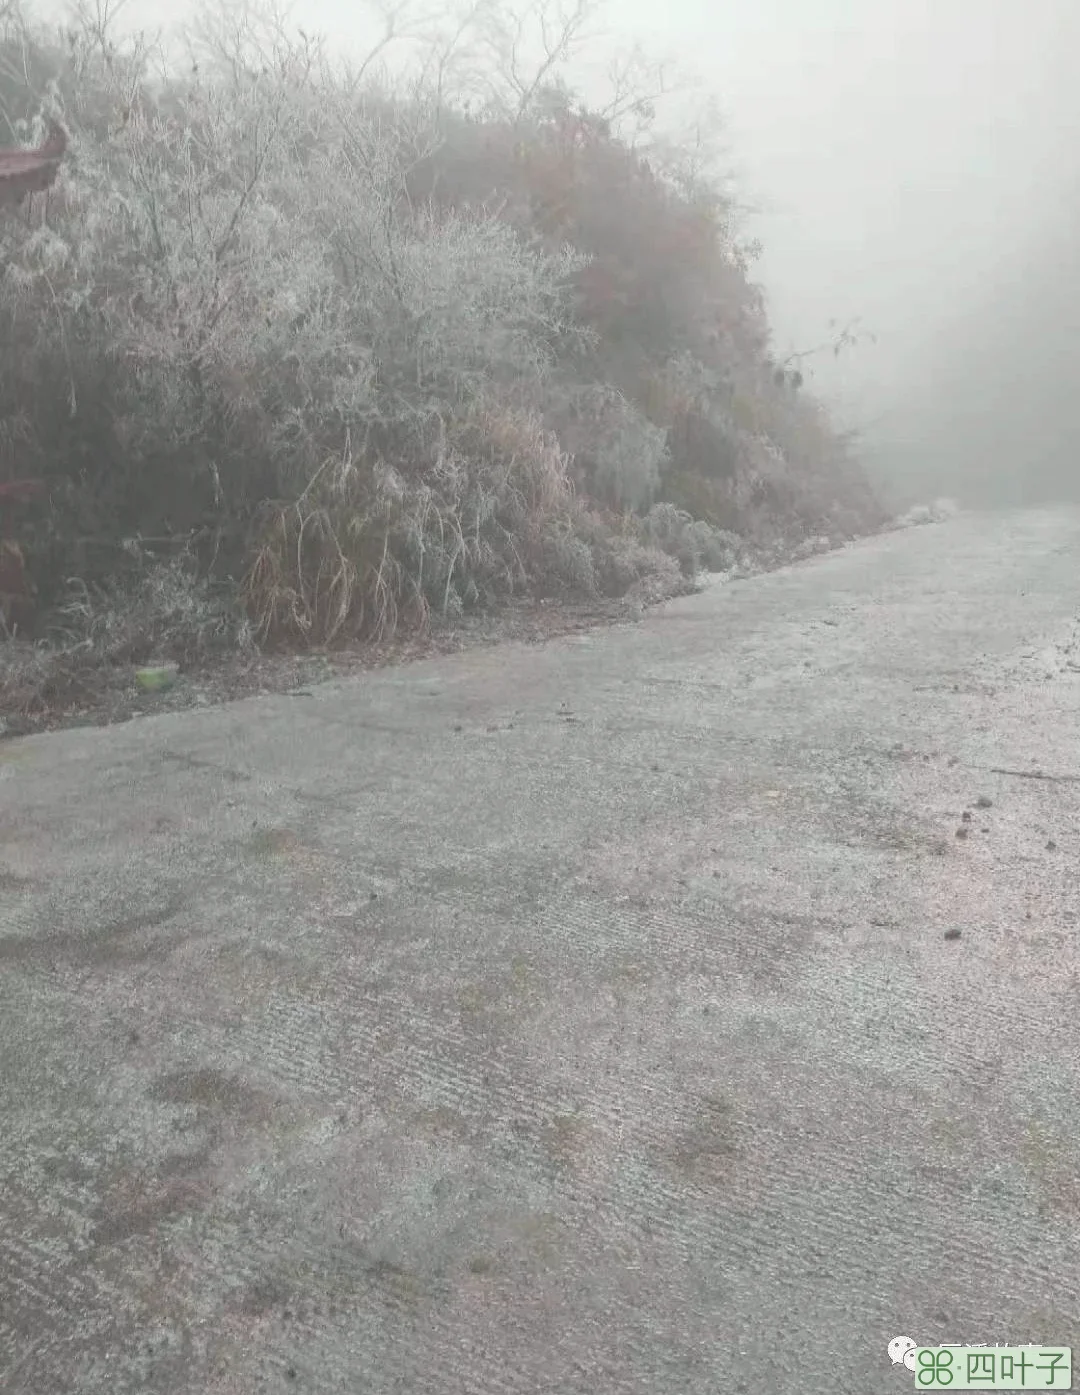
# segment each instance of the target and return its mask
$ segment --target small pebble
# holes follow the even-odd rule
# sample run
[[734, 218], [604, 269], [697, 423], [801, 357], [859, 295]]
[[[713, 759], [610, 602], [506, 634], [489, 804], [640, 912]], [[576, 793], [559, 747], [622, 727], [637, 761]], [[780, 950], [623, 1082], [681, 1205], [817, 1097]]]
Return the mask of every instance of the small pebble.
[[947, 941], [953, 941], [961, 939], [961, 929], [953, 927], [944, 932], [944, 939]]

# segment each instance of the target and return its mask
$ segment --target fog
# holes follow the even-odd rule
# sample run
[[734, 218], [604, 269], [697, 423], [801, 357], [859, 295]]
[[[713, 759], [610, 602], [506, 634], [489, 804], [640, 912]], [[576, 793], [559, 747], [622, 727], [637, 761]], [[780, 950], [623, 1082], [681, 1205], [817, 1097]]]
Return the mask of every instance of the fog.
[[974, 503], [1006, 503], [1079, 493], [1076, 464], [1080, 437], [1073, 397], [1080, 377], [1080, 282], [1075, 251], [1080, 218], [1080, 4], [1064, 0], [759, 0], [744, 6], [681, 5], [675, 0], [667, 9], [695, 28], [694, 51], [725, 101], [741, 186], [763, 209], [756, 222], [766, 250], [761, 265], [779, 348], [812, 346], [827, 337], [827, 321], [860, 318], [878, 341], [816, 362], [815, 385], [863, 435], [868, 464], [888, 481], [899, 503], [946, 491]]
[[[612, 47], [640, 40], [695, 71], [720, 100], [726, 119], [731, 164], [766, 251], [759, 265], [780, 353], [806, 349], [829, 338], [829, 321], [857, 321], [873, 336], [834, 359], [827, 353], [808, 362], [814, 389], [829, 400], [844, 424], [861, 430], [867, 463], [888, 483], [898, 502], [945, 491], [972, 502], [1005, 502], [1073, 493], [1078, 430], [1074, 406], [1080, 298], [1074, 248], [1080, 212], [1077, 141], [1080, 124], [1080, 4], [1072, 0], [864, 0], [671, 0], [660, 10], [642, 0], [612, 0], [604, 18]], [[294, 17], [345, 50], [362, 51], [374, 33], [353, 0], [306, 0]], [[184, 19], [185, 7], [129, 0], [124, 22], [154, 27]]]
[[780, 342], [816, 343], [829, 316], [861, 317], [879, 340], [822, 366], [818, 383], [864, 431], [868, 459], [908, 498], [947, 490], [973, 502], [1003, 503], [1052, 496], [1059, 487], [1075, 495], [1076, 414], [1071, 405], [1079, 364], [1080, 289], [1076, 269], [1080, 112], [1080, 7], [1068, 0], [936, 0], [863, 0], [759, 0], [742, 59], [733, 52], [717, 71], [726, 92], [745, 183], [759, 191], [767, 209], [759, 221], [767, 252], [762, 266]]

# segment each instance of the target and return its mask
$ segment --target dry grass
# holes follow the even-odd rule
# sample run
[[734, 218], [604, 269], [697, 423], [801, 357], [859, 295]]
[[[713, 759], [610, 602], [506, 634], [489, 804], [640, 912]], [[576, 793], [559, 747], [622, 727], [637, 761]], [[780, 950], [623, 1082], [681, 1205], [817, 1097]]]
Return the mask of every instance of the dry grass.
[[253, 558], [241, 591], [259, 642], [321, 646], [359, 638], [378, 641], [394, 633], [401, 622], [421, 629], [432, 615], [452, 617], [526, 591], [537, 594], [620, 595], [647, 576], [671, 572], [672, 561], [640, 537], [628, 535], [575, 499], [567, 456], [535, 415], [485, 405], [447, 427], [412, 480], [389, 468], [367, 469], [348, 459], [325, 462], [296, 501], [270, 504], [263, 512]]

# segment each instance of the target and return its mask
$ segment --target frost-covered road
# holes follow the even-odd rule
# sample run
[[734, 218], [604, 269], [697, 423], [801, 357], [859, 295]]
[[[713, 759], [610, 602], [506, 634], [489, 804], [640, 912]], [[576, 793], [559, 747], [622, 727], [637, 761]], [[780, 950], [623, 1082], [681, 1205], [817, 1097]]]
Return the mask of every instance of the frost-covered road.
[[635, 624], [537, 648], [479, 650], [278, 698], [0, 744], [0, 1390], [37, 1395], [265, 1392], [852, 1395], [913, 1389], [914, 1377], [886, 1359], [888, 1339], [1080, 1343], [1080, 514], [978, 516], [871, 540], [796, 567], [676, 602]]

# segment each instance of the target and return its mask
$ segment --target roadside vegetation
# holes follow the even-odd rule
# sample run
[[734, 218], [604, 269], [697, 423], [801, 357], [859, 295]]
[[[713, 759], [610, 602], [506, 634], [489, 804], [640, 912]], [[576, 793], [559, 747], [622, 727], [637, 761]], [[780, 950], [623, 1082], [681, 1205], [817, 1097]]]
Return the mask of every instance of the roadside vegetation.
[[486, 4], [427, 26], [393, 10], [367, 63], [350, 66], [272, 14], [216, 6], [189, 31], [189, 56], [165, 66], [145, 40], [115, 38], [101, 12], [82, 11], [59, 30], [10, 5], [0, 21], [0, 144], [34, 144], [52, 115], [69, 131], [70, 150], [54, 189], [0, 215], [0, 480], [43, 480], [44, 500], [21, 511], [17, 534], [34, 603], [7, 606], [0, 658], [0, 710], [45, 713], [92, 680], [156, 658], [190, 665], [242, 649], [315, 648], [375, 641], [522, 598], [662, 596], [759, 553], [856, 536], [886, 521], [851, 447], [804, 385], [799, 363], [777, 363], [740, 211], [700, 107], [678, 128], [664, 118], [664, 99], [688, 94], [638, 51], [613, 58], [605, 97], [587, 104], [570, 84], [595, 20], [585, 0], [568, 10], [542, 3], [526, 12]]

